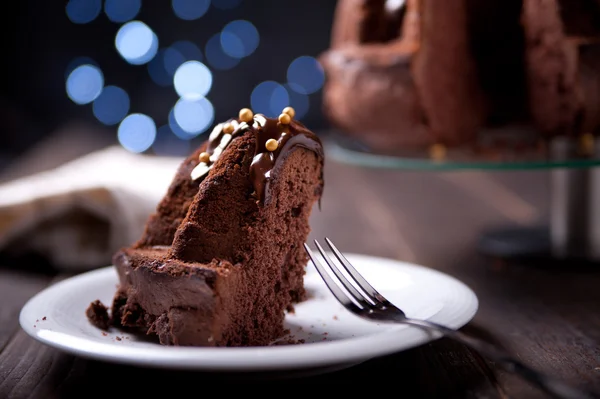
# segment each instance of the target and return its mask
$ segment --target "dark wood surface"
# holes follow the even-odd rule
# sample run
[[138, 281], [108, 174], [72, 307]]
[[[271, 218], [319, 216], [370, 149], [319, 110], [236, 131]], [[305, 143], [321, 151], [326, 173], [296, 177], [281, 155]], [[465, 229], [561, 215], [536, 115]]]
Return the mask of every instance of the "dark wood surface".
[[[448, 273], [469, 285], [479, 297], [480, 307], [474, 319], [463, 329], [496, 342], [527, 364], [581, 387], [600, 391], [600, 265], [582, 265], [571, 262], [554, 263], [543, 260], [500, 260], [483, 256], [477, 252], [477, 241], [485, 230], [509, 226], [525, 227], [545, 224], [548, 219], [549, 195], [549, 173], [544, 171], [502, 172], [411, 172], [357, 168], [328, 160], [326, 166], [326, 186], [321, 211], [314, 209], [311, 238], [331, 237], [342, 250], [394, 258], [420, 264]], [[217, 382], [222, 389], [253, 387], [275, 393], [323, 394], [322, 387], [357, 390], [363, 387], [374, 393], [387, 392], [395, 397], [486, 398], [542, 398], [547, 397], [518, 378], [500, 371], [493, 364], [461, 344], [443, 339], [400, 353], [372, 360], [347, 369], [313, 375], [279, 376], [275, 374], [216, 374], [147, 369], [88, 360], [66, 354], [41, 344], [28, 337], [18, 326], [18, 312], [28, 298], [53, 282], [68, 277], [49, 268], [30, 268], [40, 259], [20, 260], [1, 258], [0, 265], [0, 398], [32, 398], [85, 397], [101, 395], [105, 398], [132, 394], [136, 397], [159, 397], [160, 387], [168, 381], [169, 397], [195, 391], [199, 396], [204, 388]], [[37, 149], [38, 165], [61, 163], [60, 156]]]

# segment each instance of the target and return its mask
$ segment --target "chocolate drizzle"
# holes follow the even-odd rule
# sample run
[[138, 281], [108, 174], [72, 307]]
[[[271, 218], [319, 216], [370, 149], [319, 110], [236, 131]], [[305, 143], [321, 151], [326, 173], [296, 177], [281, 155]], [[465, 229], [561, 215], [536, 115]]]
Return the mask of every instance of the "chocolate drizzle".
[[[260, 203], [264, 203], [269, 193], [269, 182], [274, 178], [273, 171], [297, 148], [304, 148], [314, 152], [323, 163], [323, 151], [321, 142], [319, 138], [298, 121], [292, 120], [290, 124], [280, 124], [277, 119], [268, 118], [261, 114], [254, 115], [252, 125], [233, 119], [229, 120], [216, 126], [211, 133], [209, 138], [206, 152], [210, 155], [210, 161], [206, 164], [201, 162], [192, 173], [192, 178], [195, 180], [207, 174], [214, 163], [220, 156], [222, 152], [232, 140], [248, 131], [252, 131], [256, 139], [255, 153], [250, 168], [250, 177], [254, 186], [256, 195]], [[266, 142], [270, 139], [277, 140], [278, 146], [276, 150], [270, 152], [266, 148]], [[234, 131], [230, 134], [224, 132], [224, 127], [227, 122], [233, 125]]]

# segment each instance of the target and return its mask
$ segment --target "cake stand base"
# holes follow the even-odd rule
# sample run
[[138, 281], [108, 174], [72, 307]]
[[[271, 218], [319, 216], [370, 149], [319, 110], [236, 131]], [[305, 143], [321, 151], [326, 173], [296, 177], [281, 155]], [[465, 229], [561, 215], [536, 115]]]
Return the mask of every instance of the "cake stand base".
[[367, 150], [351, 141], [341, 139], [335, 140], [330, 150], [330, 155], [342, 162], [369, 167], [419, 171], [434, 171], [483, 170], [487, 171], [502, 170], [521, 170], [544, 169], [550, 172], [550, 208], [549, 223], [548, 227], [524, 228], [518, 227], [487, 231], [481, 235], [477, 248], [481, 253], [501, 258], [540, 258], [551, 259], [560, 263], [564, 260], [600, 263], [600, 140], [595, 140], [583, 148], [580, 141], [564, 137], [551, 139], [540, 151], [514, 153], [510, 151], [499, 152], [499, 157], [490, 158], [479, 154], [457, 151], [450, 153], [442, 160], [433, 159], [425, 153], [389, 155], [378, 154]]
[[477, 245], [478, 252], [484, 255], [502, 258], [528, 258], [551, 257], [551, 247], [550, 232], [548, 228], [540, 227], [538, 228], [508, 228], [484, 231], [479, 238]]

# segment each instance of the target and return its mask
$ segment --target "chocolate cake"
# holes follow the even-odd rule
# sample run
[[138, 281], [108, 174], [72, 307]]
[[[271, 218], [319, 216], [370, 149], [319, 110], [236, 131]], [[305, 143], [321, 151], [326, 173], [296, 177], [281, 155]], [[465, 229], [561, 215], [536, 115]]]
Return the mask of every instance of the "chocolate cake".
[[544, 134], [550, 136], [564, 135], [575, 136], [585, 133], [597, 134], [600, 126], [600, 2], [593, 0], [523, 0], [523, 23], [526, 39], [527, 68], [530, 110], [537, 128]]
[[309, 216], [314, 203], [320, 199], [323, 187], [323, 153], [320, 139], [294, 118], [294, 110], [288, 107], [277, 120], [243, 109], [239, 117], [217, 125], [206, 142], [181, 164], [166, 194], [149, 220], [139, 241], [115, 254], [114, 263], [119, 273], [120, 285], [112, 306], [112, 320], [118, 326], [136, 328], [158, 336], [162, 345], [222, 346], [246, 346], [267, 345], [284, 334], [283, 323], [286, 311], [292, 311], [294, 304], [304, 299], [303, 278], [307, 259], [303, 246], [309, 232]]
[[343, 0], [338, 3], [333, 29], [331, 49], [321, 56], [327, 78], [324, 94], [324, 110], [332, 122], [346, 132], [357, 135], [369, 144], [379, 148], [389, 146], [422, 146], [437, 143], [452, 144], [473, 138], [486, 116], [486, 109], [480, 88], [473, 58], [469, 55], [467, 0], [440, 2], [413, 0], [392, 2], [383, 0]]
[[538, 145], [540, 141], [558, 135], [578, 135], [597, 132], [600, 120], [598, 103], [600, 99], [600, 53], [598, 49], [600, 34], [600, 3], [595, 0], [455, 0], [451, 1], [417, 0], [338, 0], [333, 23], [330, 48], [319, 57], [326, 75], [323, 97], [324, 112], [334, 127], [378, 152], [394, 152], [398, 149], [421, 149], [436, 145], [473, 148], [490, 142], [488, 133], [504, 129], [523, 136], [516, 138]]

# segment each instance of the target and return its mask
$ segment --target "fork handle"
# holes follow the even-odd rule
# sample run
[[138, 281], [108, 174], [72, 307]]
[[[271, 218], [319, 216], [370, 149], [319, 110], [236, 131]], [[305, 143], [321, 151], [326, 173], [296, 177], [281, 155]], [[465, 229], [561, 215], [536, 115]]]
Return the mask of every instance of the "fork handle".
[[597, 397], [585, 392], [583, 392], [561, 381], [541, 373], [529, 367], [500, 349], [481, 339], [466, 335], [465, 333], [428, 321], [408, 318], [404, 318], [403, 322], [426, 330], [435, 331], [464, 344], [474, 349], [499, 365], [506, 371], [519, 375], [553, 397], [567, 399], [592, 399]]

